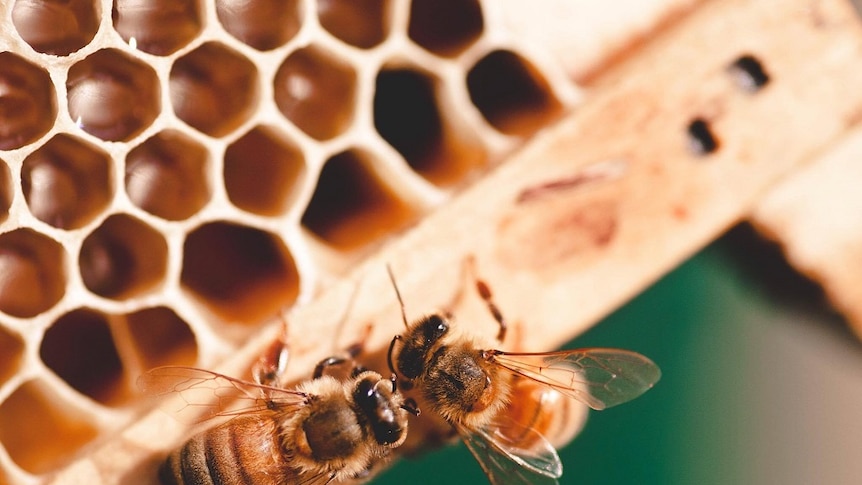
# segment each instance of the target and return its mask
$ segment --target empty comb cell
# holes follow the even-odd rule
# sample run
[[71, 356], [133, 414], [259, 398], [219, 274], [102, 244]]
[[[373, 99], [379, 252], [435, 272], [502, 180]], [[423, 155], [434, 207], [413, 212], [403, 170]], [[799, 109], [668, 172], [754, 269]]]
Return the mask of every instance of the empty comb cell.
[[19, 1], [14, 2], [12, 9], [12, 22], [19, 35], [37, 52], [60, 56], [68, 55], [88, 45], [93, 39], [99, 27], [100, 10], [97, 2], [90, 0], [73, 0], [60, 2], [52, 1]]
[[52, 226], [63, 229], [77, 229], [89, 223], [110, 206], [113, 195], [112, 174], [113, 165], [109, 155], [97, 146], [78, 138], [63, 134], [58, 134], [25, 158], [22, 168], [21, 179], [23, 194], [29, 209], [36, 218]]
[[385, 40], [389, 32], [388, 19], [392, 1], [384, 0], [316, 0], [318, 20], [323, 28], [335, 37], [348, 44], [359, 48], [368, 49], [376, 46]]
[[374, 123], [379, 134], [402, 155], [413, 170], [434, 184], [444, 186], [454, 184], [463, 179], [475, 168], [484, 165], [487, 157], [480, 144], [468, 138], [467, 134], [456, 129], [443, 115], [441, 107], [439, 80], [430, 75], [417, 70], [400, 68], [396, 69], [383, 69], [378, 75], [374, 100]]
[[13, 376], [17, 373], [22, 361], [24, 342], [21, 337], [0, 326], [0, 387]]
[[168, 129], [160, 132], [135, 147], [127, 154], [125, 166], [125, 191], [131, 201], [138, 207], [153, 215], [172, 221], [187, 219], [201, 210], [211, 200], [212, 190], [211, 184], [212, 162], [210, 152], [204, 145], [178, 130]]
[[112, 11], [113, 28], [131, 47], [154, 55], [167, 56], [184, 47], [200, 34], [204, 24], [198, 0], [114, 0]]
[[69, 114], [81, 129], [105, 141], [126, 141], [137, 135], [152, 123], [161, 110], [160, 83], [154, 70], [140, 61], [117, 49], [104, 49], [90, 55], [70, 68], [66, 84]]
[[120, 404], [129, 398], [129, 390], [123, 376], [123, 367], [110, 326], [110, 316], [94, 309], [82, 308], [64, 314], [47, 329], [40, 346], [40, 357], [45, 364], [71, 387], [92, 399], [104, 404], [113, 405]]
[[309, 135], [319, 140], [330, 139], [344, 132], [351, 124], [354, 112], [357, 80], [356, 74], [350, 64], [323, 50], [315, 47], [307, 47], [292, 53], [279, 68], [274, 81], [276, 104], [284, 116]]
[[127, 333], [130, 338], [143, 370], [166, 365], [182, 365], [189, 366], [197, 362], [198, 354], [198, 348], [194, 334], [186, 321], [170, 308], [165, 306], [157, 306], [143, 309], [132, 313], [123, 318]]
[[408, 33], [410, 39], [429, 51], [442, 56], [455, 56], [471, 45], [484, 32], [484, 20], [480, 3], [476, 0], [412, 0], [411, 5]]
[[257, 68], [248, 58], [220, 43], [210, 42], [200, 46], [176, 60], [171, 70], [170, 79], [170, 97], [174, 112], [184, 122], [203, 133], [215, 137], [224, 136], [238, 127], [250, 117], [258, 103], [258, 79]]
[[299, 276], [292, 256], [281, 239], [268, 232], [233, 223], [213, 222], [197, 228], [190, 233], [184, 243], [184, 261], [181, 278], [182, 284], [208, 308], [229, 322], [255, 325], [275, 315], [294, 301], [299, 290]]
[[548, 82], [534, 66], [527, 60], [513, 52], [506, 50], [497, 50], [486, 55], [471, 68], [467, 76], [467, 85], [471, 100], [490, 124], [503, 133], [514, 135], [529, 135], [563, 114], [563, 105], [554, 95]]
[[0, 150], [10, 150], [20, 148], [38, 139], [50, 130], [54, 123], [57, 113], [57, 104], [55, 98], [55, 89], [46, 70], [26, 60], [11, 52], [0, 52]]
[[53, 307], [64, 295], [67, 282], [65, 271], [66, 263], [66, 254], [59, 242], [29, 228], [20, 228], [0, 235], [0, 300], [0, 311], [16, 317], [26, 318], [33, 317]]
[[295, 0], [216, 0], [216, 12], [219, 21], [226, 31], [242, 42], [256, 49], [263, 51], [274, 49], [290, 41], [297, 33], [301, 27], [302, 11], [302, 2]]
[[165, 278], [168, 253], [167, 243], [162, 235], [144, 222], [126, 214], [116, 214], [109, 217], [86, 237], [82, 243], [78, 263], [82, 280], [88, 289], [98, 295], [114, 299], [126, 299], [144, 294], [156, 288]]
[[328, 244], [345, 251], [358, 249], [405, 225], [414, 215], [408, 206], [399, 200], [369, 166], [373, 161], [373, 155], [362, 150], [352, 149], [336, 155], [327, 161], [321, 173], [313, 196], [302, 218], [303, 225]]
[[224, 181], [227, 194], [232, 203], [243, 210], [263, 215], [277, 215], [285, 212], [294, 200], [301, 185], [306, 171], [303, 153], [285, 134], [268, 127], [259, 126], [254, 128], [230, 145], [226, 150], [224, 158]]

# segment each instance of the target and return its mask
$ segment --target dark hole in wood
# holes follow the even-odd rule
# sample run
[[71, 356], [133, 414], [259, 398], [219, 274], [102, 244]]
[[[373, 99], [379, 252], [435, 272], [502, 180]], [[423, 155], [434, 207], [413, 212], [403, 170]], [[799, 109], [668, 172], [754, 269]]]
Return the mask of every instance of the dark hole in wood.
[[697, 118], [690, 123], [687, 129], [689, 147], [695, 153], [699, 155], [707, 155], [717, 150], [719, 145], [717, 140], [712, 133], [708, 123], [701, 118]]

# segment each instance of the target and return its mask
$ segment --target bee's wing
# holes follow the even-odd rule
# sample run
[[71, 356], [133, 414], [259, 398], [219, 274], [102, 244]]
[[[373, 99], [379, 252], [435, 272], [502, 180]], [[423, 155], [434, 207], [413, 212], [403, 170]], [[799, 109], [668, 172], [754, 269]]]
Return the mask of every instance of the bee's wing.
[[547, 385], [586, 404], [597, 411], [626, 402], [637, 397], [652, 387], [660, 378], [661, 372], [657, 365], [648, 358], [638, 353], [620, 349], [604, 348], [589, 348], [543, 353], [511, 353], [499, 351], [486, 351], [490, 360], [516, 374]]
[[554, 485], [558, 483], [556, 479], [562, 475], [562, 464], [554, 447], [535, 430], [507, 421], [504, 428], [514, 431], [527, 442], [533, 443], [532, 449], [523, 449], [501, 432], [499, 426], [493, 423], [485, 428], [474, 430], [458, 427], [459, 434], [469, 450], [477, 460], [488, 478], [493, 485]]
[[233, 416], [246, 413], [287, 408], [304, 405], [308, 396], [301, 392], [260, 385], [214, 372], [190, 367], [168, 366], [151, 369], [137, 379], [138, 388], [145, 394], [157, 397], [167, 397], [173, 395], [177, 398], [162, 400], [162, 407], [182, 421], [188, 423], [196, 423], [218, 416]]

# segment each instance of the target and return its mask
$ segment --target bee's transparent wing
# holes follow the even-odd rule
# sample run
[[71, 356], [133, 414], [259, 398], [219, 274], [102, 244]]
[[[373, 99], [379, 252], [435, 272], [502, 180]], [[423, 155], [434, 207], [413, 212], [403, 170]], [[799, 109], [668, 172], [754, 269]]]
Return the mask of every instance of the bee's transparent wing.
[[657, 365], [648, 358], [638, 353], [620, 349], [606, 348], [589, 348], [543, 353], [512, 353], [493, 350], [486, 353], [487, 358], [511, 372], [549, 386], [588, 405], [593, 409], [600, 410], [626, 402], [639, 396], [652, 387], [660, 378], [661, 372]]
[[517, 429], [517, 433], [526, 441], [533, 444], [530, 449], [522, 449], [512, 440], [500, 431], [500, 425], [492, 424], [483, 429], [471, 430], [460, 428], [458, 430], [466, 446], [477, 460], [488, 478], [493, 485], [553, 485], [558, 483], [556, 479], [562, 475], [562, 464], [554, 447], [535, 430], [521, 426], [516, 423], [507, 421], [504, 427], [509, 430]]
[[168, 398], [173, 395], [175, 399], [162, 399], [161, 407], [181, 421], [191, 424], [200, 422], [218, 416], [232, 416], [247, 413], [287, 408], [304, 405], [308, 396], [301, 392], [260, 385], [202, 369], [178, 366], [167, 366], [152, 369], [141, 375], [137, 381], [138, 388], [146, 395]]

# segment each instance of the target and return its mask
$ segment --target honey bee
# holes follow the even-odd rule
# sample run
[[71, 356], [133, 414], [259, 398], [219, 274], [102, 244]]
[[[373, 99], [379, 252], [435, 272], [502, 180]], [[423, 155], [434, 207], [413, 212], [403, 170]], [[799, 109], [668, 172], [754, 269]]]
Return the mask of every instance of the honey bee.
[[[225, 484], [248, 485], [323, 484], [365, 481], [376, 464], [389, 456], [406, 438], [408, 414], [419, 414], [414, 403], [405, 400], [395, 388], [395, 382], [356, 364], [352, 357], [331, 357], [318, 364], [311, 379], [289, 390], [282, 383], [288, 354], [286, 345], [277, 341], [252, 369], [254, 382], [232, 378], [215, 372], [189, 367], [162, 367], [150, 370], [139, 378], [139, 387], [149, 395], [178, 394], [181, 402], [176, 414], [193, 413], [201, 421], [218, 416], [229, 416], [230, 420], [195, 435], [179, 448], [170, 453], [159, 471], [159, 477], [164, 485], [200, 485]], [[338, 378], [329, 370], [347, 365], [349, 371], [346, 378]]]
[[[452, 315], [441, 312], [426, 315], [411, 323], [407, 319], [405, 306], [391, 269], [387, 268], [399, 303], [406, 332], [392, 338], [387, 357], [390, 370], [401, 377], [401, 390], [416, 389], [423, 409], [441, 417], [455, 430], [479, 463], [493, 485], [555, 483], [562, 474], [562, 465], [554, 447], [543, 434], [548, 433], [556, 436], [555, 442], [570, 439], [574, 432], [552, 414], [561, 407], [554, 401], [563, 396], [572, 398], [598, 411], [634, 399], [652, 387], [660, 378], [660, 369], [647, 357], [631, 351], [609, 348], [589, 348], [540, 353], [518, 353], [478, 348], [470, 339], [451, 335]], [[499, 327], [497, 341], [502, 343], [508, 327], [485, 282], [475, 278], [476, 289]]]

